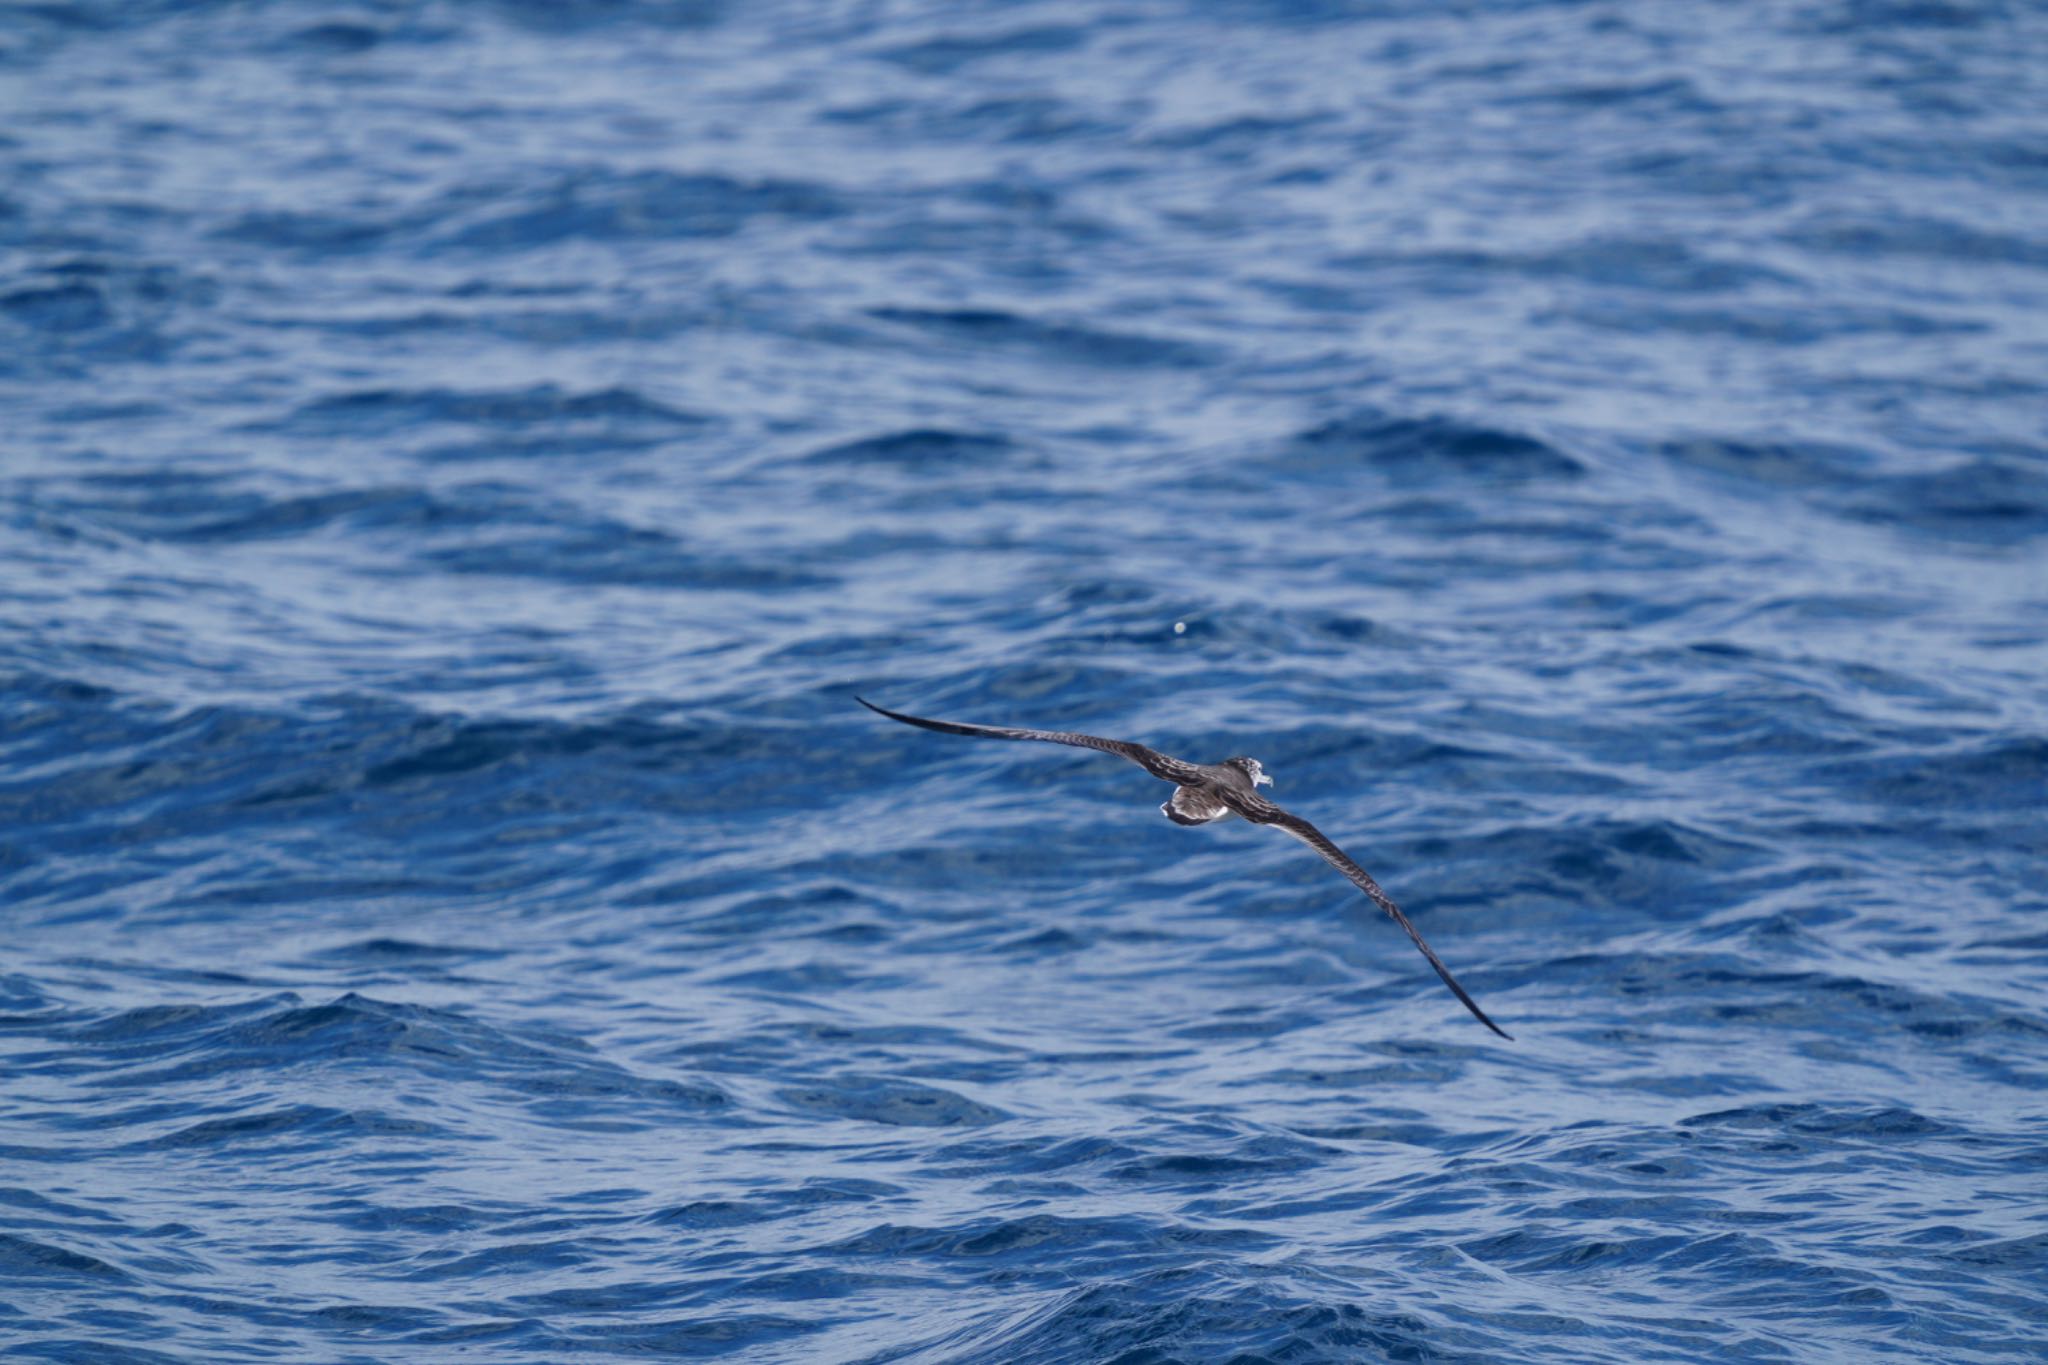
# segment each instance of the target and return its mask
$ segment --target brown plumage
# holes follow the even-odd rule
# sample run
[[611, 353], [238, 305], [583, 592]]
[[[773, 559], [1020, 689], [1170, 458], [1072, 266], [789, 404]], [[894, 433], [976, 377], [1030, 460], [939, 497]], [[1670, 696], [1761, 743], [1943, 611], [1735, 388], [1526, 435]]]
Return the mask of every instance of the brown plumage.
[[1310, 823], [1258, 795], [1257, 786], [1271, 783], [1257, 760], [1238, 756], [1213, 764], [1195, 764], [1165, 755], [1141, 744], [1078, 733], [967, 724], [934, 720], [894, 712], [857, 698], [863, 706], [895, 721], [939, 732], [975, 737], [1046, 742], [1089, 748], [1129, 759], [1157, 778], [1174, 783], [1177, 789], [1160, 810], [1181, 826], [1203, 824], [1235, 815], [1255, 824], [1274, 827], [1306, 843], [1387, 913], [1407, 934], [1450, 990], [1482, 1024], [1504, 1039], [1512, 1037], [1490, 1019], [1452, 975], [1407, 917], [1369, 874]]

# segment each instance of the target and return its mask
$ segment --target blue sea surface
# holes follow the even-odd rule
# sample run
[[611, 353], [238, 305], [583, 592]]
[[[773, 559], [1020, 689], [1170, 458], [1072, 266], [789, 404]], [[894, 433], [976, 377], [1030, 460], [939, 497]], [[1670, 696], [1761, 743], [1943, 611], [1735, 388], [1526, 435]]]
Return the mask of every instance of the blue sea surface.
[[[0, 11], [0, 1358], [110, 1365], [233, 1362], [1803, 1362], [2048, 1360], [2048, 6], [1992, 0], [1604, 4], [1567, 0], [606, 0], [48, 0]], [[1388, 918], [1301, 844], [1239, 821], [1186, 830], [1160, 818], [1161, 783], [1101, 753], [928, 734], [861, 710], [854, 695], [918, 715], [1129, 737], [1196, 761], [1243, 753], [1386, 887], [1513, 1042], [1471, 1019]]]

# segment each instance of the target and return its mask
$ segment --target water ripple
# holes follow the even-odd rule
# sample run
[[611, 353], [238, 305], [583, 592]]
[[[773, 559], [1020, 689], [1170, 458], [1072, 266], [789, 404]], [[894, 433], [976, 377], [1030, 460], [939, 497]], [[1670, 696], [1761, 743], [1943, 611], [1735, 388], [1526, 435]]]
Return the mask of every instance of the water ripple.
[[[0, 28], [0, 373], [9, 435], [0, 491], [0, 1355], [56, 1361], [734, 1358], [760, 1361], [2039, 1359], [2048, 974], [2039, 813], [2048, 808], [2041, 317], [2048, 302], [2041, 15], [1999, 3], [1709, 6], [967, 3], [896, 15], [836, 4], [80, 4], [19, 7]], [[1243, 824], [1177, 829], [1141, 770], [1072, 748], [984, 744], [887, 725], [853, 694], [926, 714], [1114, 733], [1196, 759], [1258, 754], [1285, 800], [1368, 866], [1516, 1042], [1477, 1029], [1384, 915], [1299, 845]]]

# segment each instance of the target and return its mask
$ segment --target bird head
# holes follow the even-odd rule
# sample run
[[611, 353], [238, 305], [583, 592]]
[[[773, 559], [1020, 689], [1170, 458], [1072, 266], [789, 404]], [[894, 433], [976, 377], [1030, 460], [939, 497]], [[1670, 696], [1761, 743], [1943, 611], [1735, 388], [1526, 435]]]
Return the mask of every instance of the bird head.
[[1261, 785], [1273, 785], [1273, 779], [1265, 773], [1259, 761], [1248, 757], [1237, 757], [1226, 761], [1245, 773], [1253, 783], [1254, 789]]

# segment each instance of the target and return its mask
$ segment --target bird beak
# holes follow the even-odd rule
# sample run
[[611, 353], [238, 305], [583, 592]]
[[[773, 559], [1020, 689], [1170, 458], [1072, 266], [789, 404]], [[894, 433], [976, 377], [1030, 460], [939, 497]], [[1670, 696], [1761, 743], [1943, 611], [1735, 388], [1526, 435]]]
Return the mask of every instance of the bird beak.
[[1255, 784], [1255, 788], [1258, 785], [1275, 785], [1273, 777], [1261, 772]]

